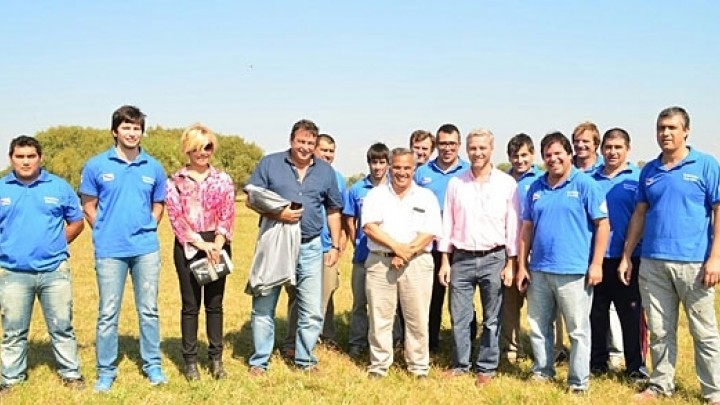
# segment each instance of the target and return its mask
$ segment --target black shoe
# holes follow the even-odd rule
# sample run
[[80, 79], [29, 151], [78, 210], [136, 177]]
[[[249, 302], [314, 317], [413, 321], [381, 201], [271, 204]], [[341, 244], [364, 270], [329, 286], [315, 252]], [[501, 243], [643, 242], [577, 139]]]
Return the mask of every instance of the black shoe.
[[226, 371], [224, 370], [223, 363], [221, 359], [213, 359], [212, 361], [211, 359], [210, 371], [213, 378], [217, 380], [226, 379], [227, 375]]
[[61, 378], [61, 381], [63, 385], [64, 386], [71, 389], [80, 391], [85, 389], [86, 387], [85, 381], [83, 377], [81, 376], [82, 377], [70, 379], [72, 378]]
[[201, 377], [197, 366], [197, 363], [193, 362], [190, 362], [185, 364], [184, 370], [184, 374], [187, 381], [199, 381]]

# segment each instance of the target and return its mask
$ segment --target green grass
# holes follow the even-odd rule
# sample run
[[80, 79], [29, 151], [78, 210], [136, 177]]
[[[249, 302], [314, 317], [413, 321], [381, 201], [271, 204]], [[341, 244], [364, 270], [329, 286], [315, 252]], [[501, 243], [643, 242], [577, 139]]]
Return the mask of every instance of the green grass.
[[[40, 309], [36, 304], [30, 334], [28, 381], [0, 399], [1, 403], [25, 404], [40, 403], [152, 403], [293, 403], [346, 404], [367, 403], [407, 404], [526, 403], [628, 403], [635, 389], [617, 376], [592, 379], [588, 398], [577, 398], [565, 393], [563, 380], [568, 368], [559, 367], [557, 384], [535, 384], [526, 379], [532, 364], [527, 360], [517, 365], [502, 365], [497, 379], [481, 390], [475, 389], [472, 376], [446, 380], [440, 374], [448, 367], [450, 359], [449, 319], [446, 312], [443, 327], [443, 351], [435, 358], [429, 379], [417, 381], [404, 371], [398, 358], [388, 378], [381, 380], [368, 380], [365, 376], [365, 365], [354, 363], [346, 355], [317, 348], [321, 373], [309, 376], [285, 364], [277, 353], [273, 356], [268, 377], [248, 379], [246, 360], [250, 354], [252, 345], [249, 325], [251, 300], [244, 292], [257, 229], [257, 216], [239, 203], [233, 247], [236, 271], [229, 277], [225, 298], [225, 364], [230, 378], [220, 382], [211, 380], [203, 360], [202, 381], [190, 384], [181, 376], [182, 358], [180, 344], [180, 295], [172, 260], [172, 235], [167, 220], [163, 220], [160, 231], [162, 262], [159, 300], [164, 370], [171, 381], [164, 387], [151, 387], [141, 372], [138, 339], [138, 329], [131, 285], [127, 283], [119, 328], [120, 349], [119, 376], [110, 393], [102, 395], [93, 393], [95, 370], [94, 339], [98, 300], [90, 231], [86, 230], [71, 246], [71, 264], [74, 280], [74, 323], [80, 347], [82, 370], [89, 388], [81, 392], [70, 391], [61, 385], [56, 373], [54, 359]], [[703, 403], [694, 370], [692, 347], [686, 320], [681, 318], [676, 395], [664, 403]], [[341, 287], [335, 294], [338, 340], [345, 346], [347, 339], [351, 302], [349, 254], [345, 254], [341, 268]], [[276, 342], [285, 336], [285, 297], [283, 293], [278, 309]], [[206, 341], [203, 321], [198, 335], [201, 342]], [[207, 346], [202, 342], [200, 358], [205, 359]]]

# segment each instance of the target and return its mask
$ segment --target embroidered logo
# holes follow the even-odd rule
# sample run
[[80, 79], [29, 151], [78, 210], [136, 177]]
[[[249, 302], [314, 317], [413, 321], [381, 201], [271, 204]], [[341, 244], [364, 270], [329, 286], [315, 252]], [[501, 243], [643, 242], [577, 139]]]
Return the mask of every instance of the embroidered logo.
[[699, 179], [700, 178], [696, 175], [688, 173], [683, 173], [683, 180], [693, 182], [697, 182]]
[[420, 179], [420, 181], [419, 185], [424, 185], [429, 184], [432, 180], [432, 178], [428, 177], [424, 177]]
[[570, 190], [568, 191], [567, 192], [567, 197], [572, 198], [579, 198], [579, 192], [576, 190]]
[[542, 194], [538, 191], [539, 192], [535, 192], [532, 196], [532, 200], [535, 201], [540, 199], [541, 195]]
[[57, 204], [59, 203], [59, 199], [55, 197], [45, 196], [44, 198], [44, 202], [47, 204]]
[[0, 206], [7, 206], [11, 204], [11, 198], [9, 197], [3, 197], [5, 198], [0, 198]]
[[634, 192], [637, 191], [637, 186], [636, 184], [632, 184], [624, 183], [623, 186], [624, 189], [627, 190]]
[[154, 178], [146, 176], [142, 176], [142, 181], [147, 184], [153, 185], [155, 182]]
[[105, 173], [101, 175], [102, 180], [106, 182], [114, 181], [114, 174], [112, 173]]

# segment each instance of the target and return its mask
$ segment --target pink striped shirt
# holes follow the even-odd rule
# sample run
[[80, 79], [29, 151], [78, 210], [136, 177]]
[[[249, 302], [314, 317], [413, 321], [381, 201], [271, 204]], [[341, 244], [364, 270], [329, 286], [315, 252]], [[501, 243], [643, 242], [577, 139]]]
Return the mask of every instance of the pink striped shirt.
[[188, 242], [201, 241], [200, 232], [213, 231], [217, 234], [222, 234], [229, 242], [232, 238], [235, 213], [235, 194], [233, 182], [229, 175], [212, 167], [208, 175], [202, 182], [198, 183], [187, 175], [187, 168], [184, 167], [174, 174], [167, 182], [167, 190], [166, 203], [168, 215], [174, 232], [179, 241], [185, 246], [186, 256], [191, 257], [197, 250]]
[[471, 169], [450, 180], [446, 192], [443, 215], [443, 235], [438, 244], [438, 251], [451, 253], [454, 249], [476, 251], [487, 250], [504, 245], [508, 256], [516, 256], [520, 223], [517, 184], [511, 176], [493, 167], [485, 182], [477, 182]]

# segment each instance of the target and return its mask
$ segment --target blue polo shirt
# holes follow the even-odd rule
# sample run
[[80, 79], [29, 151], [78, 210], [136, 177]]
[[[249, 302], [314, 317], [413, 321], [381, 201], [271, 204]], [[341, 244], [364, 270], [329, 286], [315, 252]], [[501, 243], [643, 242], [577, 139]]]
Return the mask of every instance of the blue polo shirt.
[[716, 159], [689, 147], [689, 153], [686, 158], [671, 169], [666, 169], [661, 161], [661, 156], [650, 162], [642, 169], [636, 201], [649, 204], [645, 221], [644, 236], [642, 247], [642, 257], [654, 259], [688, 262], [704, 262], [709, 255], [712, 232], [712, 207], [720, 202], [720, 168]]
[[470, 168], [470, 164], [466, 161], [459, 159], [457, 164], [445, 172], [437, 165], [438, 157], [417, 168], [414, 176], [414, 180], [419, 186], [430, 189], [437, 198], [442, 211], [444, 205], [446, 192], [448, 183], [450, 179], [457, 176]]
[[[604, 165], [604, 159], [602, 155], [596, 153], [596, 160], [594, 164], [589, 168], [585, 170], [583, 170], [584, 173], [592, 175], [592, 174], [596, 172], [598, 168]], [[572, 159], [573, 164], [576, 168], [577, 167], [576, 162], [577, 157], [575, 154]]]
[[[352, 217], [356, 219], [356, 224], [362, 224], [361, 215], [364, 200], [370, 190], [374, 188], [369, 175], [358, 181], [352, 185], [346, 194], [345, 202], [342, 214], [348, 217]], [[369, 253], [367, 245], [367, 237], [363, 230], [362, 226], [357, 226], [355, 238], [355, 246], [352, 263], [364, 263]]]
[[[635, 197], [637, 190], [639, 181], [640, 169], [629, 161], [627, 166], [612, 178], [607, 177], [603, 172], [605, 165], [601, 165], [598, 169], [592, 176], [597, 182], [605, 196], [609, 208], [608, 217], [611, 229], [609, 242], [605, 255], [606, 258], [621, 258], [626, 237], [628, 226], [635, 207]], [[631, 257], [639, 257], [641, 244], [638, 244]]]
[[247, 183], [273, 191], [288, 201], [302, 203], [303, 209], [300, 224], [302, 238], [307, 239], [320, 236], [325, 220], [323, 206], [332, 209], [342, 209], [342, 197], [337, 185], [337, 177], [333, 168], [325, 161], [315, 158], [308, 167], [303, 182], [299, 181], [297, 171], [290, 159], [290, 151], [288, 150], [267, 155], [262, 158]]
[[131, 162], [127, 162], [119, 157], [114, 146], [90, 159], [83, 168], [79, 190], [81, 194], [97, 198], [97, 214], [93, 230], [93, 240], [96, 258], [115, 258], [132, 257], [151, 253], [160, 250], [157, 234], [157, 222], [152, 215], [152, 203], [161, 203], [165, 201], [166, 175], [160, 163], [143, 151]]
[[[327, 219], [326, 212], [323, 205], [323, 210], [324, 214], [323, 219], [323, 229], [321, 235], [321, 241], [323, 252], [327, 252], [331, 249], [332, 245], [332, 240], [327, 223]], [[346, 190], [345, 179], [339, 171], [335, 170], [336, 177], [337, 181], [337, 186], [339, 190], [344, 202], [344, 195], [346, 194]]]
[[[522, 174], [517, 180], [519, 201], [520, 203], [520, 211], [521, 216], [525, 206], [525, 202], [530, 185], [536, 180], [544, 174], [544, 171], [536, 165], [532, 165], [531, 169]], [[508, 174], [513, 176], [513, 171], [512, 166]]]
[[530, 270], [559, 274], [586, 274], [590, 262], [592, 248], [591, 244], [595, 227], [593, 220], [607, 217], [607, 207], [605, 198], [598, 184], [588, 175], [573, 167], [567, 180], [553, 189], [547, 182], [548, 174], [542, 176], [530, 186], [522, 219], [533, 223], [534, 235], [530, 266]]
[[16, 178], [15, 173], [11, 172], [0, 180], [0, 267], [16, 271], [48, 272], [56, 270], [60, 263], [69, 257], [65, 232], [65, 223], [72, 223], [83, 220], [83, 215], [77, 195], [69, 184], [61, 178], [41, 169], [40, 175], [33, 183], [26, 185]]

